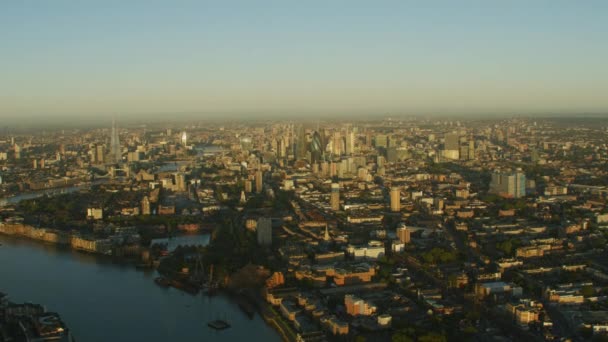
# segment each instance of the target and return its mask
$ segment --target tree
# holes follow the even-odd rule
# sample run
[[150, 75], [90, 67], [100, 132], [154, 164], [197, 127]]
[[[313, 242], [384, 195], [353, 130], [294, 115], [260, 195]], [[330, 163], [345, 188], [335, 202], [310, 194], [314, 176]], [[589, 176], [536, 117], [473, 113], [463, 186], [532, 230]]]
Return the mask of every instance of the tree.
[[595, 290], [593, 286], [591, 285], [586, 285], [581, 288], [581, 294], [585, 297], [591, 297], [595, 295]]

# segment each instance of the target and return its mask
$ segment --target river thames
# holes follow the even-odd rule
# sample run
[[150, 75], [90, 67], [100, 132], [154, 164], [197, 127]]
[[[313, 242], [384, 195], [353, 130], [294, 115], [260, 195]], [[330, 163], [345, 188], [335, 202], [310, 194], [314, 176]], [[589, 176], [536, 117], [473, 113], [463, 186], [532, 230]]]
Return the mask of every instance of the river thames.
[[[137, 270], [131, 265], [122, 265], [109, 259], [37, 242], [0, 235], [0, 292], [6, 292], [12, 302], [30, 302], [44, 305], [48, 311], [54, 311], [60, 314], [78, 342], [141, 341], [235, 341], [254, 339], [258, 341], [281, 341], [279, 335], [256, 314], [253, 319], [249, 319], [230, 298], [223, 296], [207, 297], [203, 295], [193, 296], [172, 288], [161, 288], [152, 281], [157, 275], [155, 271], [144, 272]], [[208, 322], [218, 318], [226, 319], [233, 327], [223, 331], [216, 331], [206, 326]], [[196, 241], [208, 241], [205, 237], [198, 237]]]

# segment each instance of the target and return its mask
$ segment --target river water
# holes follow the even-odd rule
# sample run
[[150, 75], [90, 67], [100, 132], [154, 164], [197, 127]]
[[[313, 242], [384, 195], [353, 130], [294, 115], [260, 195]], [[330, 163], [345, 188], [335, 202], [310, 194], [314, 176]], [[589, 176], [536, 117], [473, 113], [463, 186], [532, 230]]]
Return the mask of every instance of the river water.
[[[144, 272], [137, 270], [132, 266], [118, 264], [109, 259], [37, 242], [0, 235], [0, 292], [6, 292], [12, 302], [31, 302], [45, 305], [47, 310], [59, 312], [78, 342], [163, 341], [236, 341], [250, 340], [261, 341], [280, 341], [278, 334], [257, 315], [251, 320], [228, 298], [223, 296], [207, 297], [203, 295], [193, 296], [172, 288], [167, 289], [157, 286], [152, 280], [157, 276], [155, 271]], [[218, 318], [226, 319], [233, 327], [223, 331], [216, 331], [206, 326], [208, 322]], [[198, 236], [197, 241], [207, 242], [207, 238]]]

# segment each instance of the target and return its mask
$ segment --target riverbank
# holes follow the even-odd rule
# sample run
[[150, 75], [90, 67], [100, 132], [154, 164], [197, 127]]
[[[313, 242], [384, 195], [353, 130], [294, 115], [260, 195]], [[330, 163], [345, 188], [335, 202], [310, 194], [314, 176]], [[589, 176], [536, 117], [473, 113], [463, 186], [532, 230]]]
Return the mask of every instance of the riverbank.
[[[61, 313], [62, 318], [79, 341], [97, 342], [116, 341], [146, 341], [153, 342], [176, 341], [225, 341], [246, 340], [254, 336], [262, 341], [279, 342], [281, 337], [258, 314], [251, 318], [243, 312], [233, 299], [220, 293], [215, 296], [194, 296], [173, 288], [163, 288], [154, 284], [154, 278], [158, 276], [155, 271], [141, 272], [133, 267], [96, 254], [84, 253], [52, 244], [40, 243], [30, 239], [0, 235], [0, 280], [1, 290], [10, 293], [13, 301], [43, 303], [51, 310]], [[208, 327], [207, 323], [217, 319], [225, 319], [231, 324], [231, 329], [217, 331]]]
[[60, 245], [68, 246], [74, 249], [94, 253], [110, 255], [113, 245], [109, 239], [97, 239], [87, 238], [74, 234], [58, 230], [45, 228], [39, 228], [24, 224], [18, 223], [3, 223], [0, 223], [0, 234], [21, 237], [48, 243]]

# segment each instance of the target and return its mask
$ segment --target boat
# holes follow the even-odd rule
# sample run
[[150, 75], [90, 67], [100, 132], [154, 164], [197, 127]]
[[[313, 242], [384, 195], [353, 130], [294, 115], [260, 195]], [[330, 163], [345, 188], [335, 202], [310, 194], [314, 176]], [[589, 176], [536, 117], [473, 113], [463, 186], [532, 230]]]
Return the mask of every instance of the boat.
[[155, 283], [160, 286], [166, 288], [170, 286], [170, 281], [163, 277], [158, 277], [154, 279]]
[[184, 291], [190, 294], [194, 295], [198, 294], [199, 290], [199, 288], [194, 285], [184, 281], [174, 280], [176, 279], [172, 279], [170, 280], [169, 281], [169, 285], [177, 289], [179, 289]]
[[216, 330], [224, 330], [230, 328], [231, 326], [229, 323], [223, 320], [219, 319], [218, 319], [208, 323], [208, 326]]

